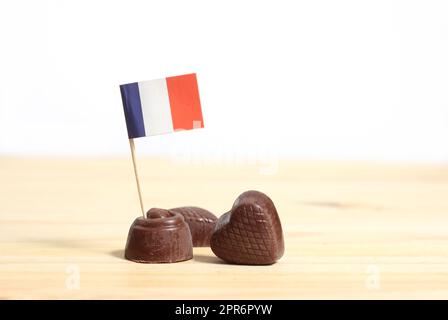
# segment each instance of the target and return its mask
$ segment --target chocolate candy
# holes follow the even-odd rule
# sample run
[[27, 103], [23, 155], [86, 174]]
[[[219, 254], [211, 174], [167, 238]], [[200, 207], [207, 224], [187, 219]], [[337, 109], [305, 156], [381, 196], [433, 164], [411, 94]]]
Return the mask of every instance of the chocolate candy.
[[197, 207], [188, 206], [190, 207], [181, 207], [170, 209], [170, 211], [178, 213], [182, 215], [189, 226], [192, 238], [193, 246], [196, 247], [206, 247], [210, 246], [210, 239], [216, 223], [217, 217], [213, 214], [207, 210]]
[[192, 240], [189, 228], [182, 215], [168, 210], [153, 208], [148, 211], [146, 218], [140, 217], [136, 219], [131, 226], [129, 232], [125, 250], [125, 258], [136, 262], [145, 263], [168, 263], [188, 260], [192, 258]]
[[279, 217], [272, 201], [267, 195], [257, 191], [247, 191], [240, 195], [235, 201], [231, 210], [219, 218], [216, 224], [211, 240], [211, 249], [220, 258], [228, 262], [238, 264], [260, 265], [273, 264], [284, 254], [284, 242], [282, 229]]

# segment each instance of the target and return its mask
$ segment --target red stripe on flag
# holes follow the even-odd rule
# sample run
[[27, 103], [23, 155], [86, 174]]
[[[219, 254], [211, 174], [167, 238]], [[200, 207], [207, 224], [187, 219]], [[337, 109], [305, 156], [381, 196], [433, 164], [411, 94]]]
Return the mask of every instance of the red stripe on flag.
[[169, 99], [174, 130], [187, 130], [197, 128], [202, 128], [204, 127], [200, 101], [198, 88], [196, 74], [189, 74], [180, 76], [168, 77], [166, 79]]

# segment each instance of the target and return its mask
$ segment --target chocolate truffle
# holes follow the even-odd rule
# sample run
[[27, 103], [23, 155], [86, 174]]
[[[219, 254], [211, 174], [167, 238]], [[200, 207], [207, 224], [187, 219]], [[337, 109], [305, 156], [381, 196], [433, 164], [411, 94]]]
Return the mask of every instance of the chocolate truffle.
[[217, 222], [211, 240], [211, 249], [218, 257], [228, 262], [237, 264], [262, 265], [273, 264], [284, 254], [284, 242], [281, 224], [277, 211], [271, 199], [266, 195], [257, 191], [247, 191], [240, 195], [235, 201], [231, 210], [220, 217]]
[[153, 208], [147, 212], [147, 218], [137, 217], [131, 226], [129, 232], [125, 250], [125, 258], [134, 262], [147, 263], [170, 263], [192, 259], [192, 241], [190, 231], [188, 225], [182, 215], [168, 210]]
[[207, 210], [197, 207], [189, 206], [187, 207], [181, 207], [170, 209], [170, 211], [178, 213], [182, 215], [189, 226], [192, 237], [193, 247], [206, 247], [210, 246], [210, 241], [212, 233], [216, 224], [217, 218], [214, 214]]

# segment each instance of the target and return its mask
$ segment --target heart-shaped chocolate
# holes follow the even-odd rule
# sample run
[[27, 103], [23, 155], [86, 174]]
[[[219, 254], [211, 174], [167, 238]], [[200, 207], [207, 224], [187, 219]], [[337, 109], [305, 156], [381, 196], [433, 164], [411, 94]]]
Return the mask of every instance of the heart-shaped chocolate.
[[206, 247], [210, 246], [210, 239], [214, 229], [217, 219], [217, 217], [209, 211], [202, 208], [191, 206], [187, 206], [185, 207], [181, 207], [170, 209], [169, 211], [178, 213], [182, 215], [189, 226], [192, 238], [193, 246], [196, 247]]
[[257, 191], [247, 191], [240, 195], [235, 201], [231, 210], [220, 217], [217, 222], [211, 240], [211, 249], [218, 257], [228, 262], [238, 264], [261, 265], [273, 264], [284, 254], [284, 242], [281, 224], [279, 217], [273, 202], [267, 195]]

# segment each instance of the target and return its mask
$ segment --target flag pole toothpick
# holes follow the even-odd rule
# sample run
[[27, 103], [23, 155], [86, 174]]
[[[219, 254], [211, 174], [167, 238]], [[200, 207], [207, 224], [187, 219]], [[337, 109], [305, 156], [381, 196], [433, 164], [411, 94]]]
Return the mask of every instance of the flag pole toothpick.
[[120, 89], [126, 123], [133, 164], [143, 218], [145, 216], [142, 195], [137, 168], [134, 138], [144, 137], [173, 132], [180, 130], [188, 130], [204, 127], [196, 75], [195, 73], [181, 75], [154, 80], [134, 82], [120, 85]]
[[136, 161], [135, 150], [135, 146], [134, 141], [131, 137], [129, 140], [132, 157], [133, 164], [135, 177], [139, 196], [140, 205], [142, 213], [143, 218], [145, 218], [145, 213], [143, 203], [142, 194], [139, 179]]

